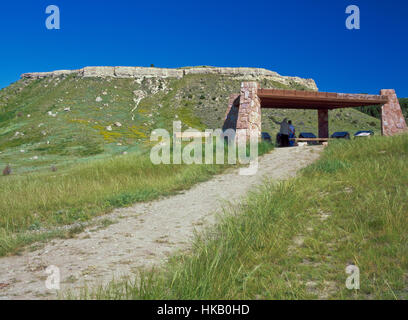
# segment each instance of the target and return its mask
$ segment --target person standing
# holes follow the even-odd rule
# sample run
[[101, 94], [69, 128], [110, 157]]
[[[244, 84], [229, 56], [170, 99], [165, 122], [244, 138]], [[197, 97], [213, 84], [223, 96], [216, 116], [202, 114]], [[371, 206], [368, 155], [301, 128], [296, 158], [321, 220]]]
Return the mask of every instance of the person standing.
[[295, 140], [290, 140], [290, 139], [294, 139], [296, 137], [296, 133], [295, 128], [292, 124], [292, 122], [290, 119], [288, 122], [289, 128], [289, 144], [290, 146], [294, 146], [295, 144]]
[[282, 148], [283, 147], [288, 147], [289, 145], [289, 125], [287, 121], [287, 118], [284, 118], [282, 122], [277, 121], [273, 118], [271, 116], [271, 120], [277, 124], [281, 125], [280, 126], [280, 134], [281, 138], [280, 139]]

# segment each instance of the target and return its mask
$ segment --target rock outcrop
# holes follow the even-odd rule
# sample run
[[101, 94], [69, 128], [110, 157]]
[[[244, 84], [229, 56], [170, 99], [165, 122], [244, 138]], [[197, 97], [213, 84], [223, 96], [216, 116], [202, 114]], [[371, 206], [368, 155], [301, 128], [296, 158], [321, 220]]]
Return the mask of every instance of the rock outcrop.
[[250, 81], [258, 81], [264, 79], [272, 80], [286, 85], [296, 83], [304, 86], [312, 90], [317, 90], [317, 87], [313, 79], [305, 79], [297, 77], [292, 77], [282, 76], [273, 71], [261, 68], [251, 68], [241, 67], [237, 68], [229, 67], [192, 67], [173, 69], [166, 68], [142, 67], [131, 67], [119, 66], [115, 67], [105, 66], [97, 67], [85, 67], [81, 69], [73, 70], [61, 70], [49, 72], [27, 73], [22, 74], [20, 78], [29, 79], [35, 79], [47, 77], [56, 77], [66, 75], [76, 74], [83, 77], [94, 77], [131, 78], [181, 78], [190, 74], [215, 74], [232, 77], [236, 79]]

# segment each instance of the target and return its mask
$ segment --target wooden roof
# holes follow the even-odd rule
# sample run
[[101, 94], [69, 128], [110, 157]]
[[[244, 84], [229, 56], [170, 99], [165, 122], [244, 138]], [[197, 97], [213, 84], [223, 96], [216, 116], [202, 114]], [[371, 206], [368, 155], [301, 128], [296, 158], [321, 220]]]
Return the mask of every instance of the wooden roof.
[[353, 107], [377, 105], [381, 105], [388, 102], [388, 97], [380, 95], [356, 94], [336, 93], [311, 91], [293, 90], [266, 89], [259, 89], [257, 94], [261, 101], [261, 108], [274, 108], [297, 109], [329, 109]]

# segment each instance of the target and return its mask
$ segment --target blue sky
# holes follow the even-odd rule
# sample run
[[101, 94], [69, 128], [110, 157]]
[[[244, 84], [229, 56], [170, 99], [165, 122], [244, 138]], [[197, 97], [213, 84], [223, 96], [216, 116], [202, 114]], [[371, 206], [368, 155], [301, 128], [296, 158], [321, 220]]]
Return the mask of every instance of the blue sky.
[[[407, 77], [408, 73], [407, 55], [408, 1], [343, 0], [227, 1], [219, 0], [191, 1], [132, 1], [120, 0], [110, 1], [46, 0], [2, 1], [0, 7], [1, 48], [0, 53], [0, 88], [18, 80], [20, 73], [61, 69], [74, 69], [86, 66], [111, 65], [174, 67], [201, 65], [241, 67], [261, 67], [276, 71], [281, 74], [315, 79], [320, 91], [356, 92], [377, 94], [381, 88], [395, 88], [399, 96], [408, 97]], [[45, 26], [45, 7], [53, 4], [59, 6], [61, 15], [61, 30], [47, 30]], [[346, 15], [345, 8], [351, 4], [359, 5], [361, 15], [361, 30], [348, 30], [345, 26]]]

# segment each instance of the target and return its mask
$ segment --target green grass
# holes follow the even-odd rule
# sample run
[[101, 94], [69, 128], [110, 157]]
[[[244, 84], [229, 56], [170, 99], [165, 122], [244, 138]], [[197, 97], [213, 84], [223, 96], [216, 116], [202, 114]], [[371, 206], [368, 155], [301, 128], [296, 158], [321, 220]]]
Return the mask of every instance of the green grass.
[[[75, 75], [38, 79], [22, 79], [5, 88], [0, 91], [0, 170], [10, 163], [15, 175], [29, 172], [48, 171], [52, 165], [63, 166], [75, 165], [90, 160], [107, 158], [124, 152], [143, 151], [151, 131], [157, 128], [172, 129], [172, 121], [177, 120], [182, 121], [182, 130], [192, 127], [200, 130], [222, 128], [230, 93], [239, 92], [241, 80], [213, 74], [203, 75], [186, 75], [181, 79], [145, 79], [139, 82], [129, 79], [81, 78]], [[279, 126], [270, 121], [269, 116], [274, 115], [278, 120], [287, 117], [292, 120], [298, 132], [305, 131], [317, 133], [317, 112], [313, 110], [264, 110], [262, 112], [262, 128], [273, 136], [277, 133]], [[330, 111], [330, 132], [346, 130], [352, 132], [365, 129], [380, 133], [380, 121], [354, 109]], [[285, 84], [262, 78], [261, 85], [266, 88], [307, 89], [296, 83]], [[145, 95], [135, 110], [134, 92], [144, 91]], [[121, 122], [121, 127], [114, 126], [114, 122]], [[57, 116], [48, 115], [49, 110]], [[97, 96], [101, 98], [100, 102], [96, 101]], [[112, 131], [106, 129], [110, 124]], [[70, 111], [63, 110], [70, 107]]]
[[[221, 172], [230, 165], [206, 165], [202, 164], [184, 165], [155, 165], [151, 162], [149, 153], [123, 155], [67, 167], [56, 172], [44, 172], [0, 177], [0, 255], [12, 253], [19, 249], [24, 245], [40, 239], [52, 237], [56, 232], [48, 236], [52, 227], [87, 221], [96, 216], [108, 212], [114, 208], [127, 206], [133, 203], [151, 200], [161, 196], [166, 196], [190, 187], [195, 183], [209, 179], [213, 175]], [[259, 145], [259, 155], [271, 150], [274, 146], [264, 142]], [[62, 231], [61, 235], [66, 237], [66, 232]]]
[[[80, 298], [115, 299], [334, 299], [408, 299], [408, 176], [408, 135], [391, 137], [378, 137], [348, 141], [335, 141], [326, 149], [321, 159], [305, 169], [296, 178], [277, 184], [271, 181], [249, 196], [245, 204], [231, 209], [216, 226], [196, 238], [190, 253], [177, 255], [161, 268], [151, 271], [143, 272], [133, 280], [115, 281], [105, 287], [85, 289]], [[360, 290], [348, 290], [345, 285], [347, 275], [345, 269], [351, 263], [360, 268]]]
[[[173, 120], [182, 120], [182, 130], [192, 127], [200, 130], [222, 128], [229, 95], [234, 92], [239, 92], [241, 81], [224, 75], [186, 75], [181, 79], [144, 79], [140, 81], [125, 79], [80, 78], [76, 75], [33, 79], [22, 79], [0, 91], [0, 171], [9, 163], [12, 169], [12, 175], [7, 177], [0, 176], [0, 255], [12, 252], [32, 240], [20, 240], [44, 237], [37, 234], [25, 235], [26, 230], [36, 231], [77, 221], [85, 221], [96, 215], [136, 201], [144, 201], [179, 190], [183, 185], [188, 186], [219, 171], [211, 167], [166, 169], [149, 167], [142, 155], [149, 150], [149, 137], [152, 130], [163, 127], [171, 132]], [[317, 131], [317, 113], [309, 110], [263, 110], [262, 121], [263, 131], [269, 131], [273, 137], [279, 128], [268, 119], [271, 114], [278, 118], [288, 117], [292, 119], [297, 131]], [[380, 128], [378, 120], [355, 110], [351, 109], [330, 114], [330, 131], [345, 130], [372, 129], [377, 132]], [[307, 89], [295, 83], [285, 84], [265, 79], [261, 82], [263, 87], [293, 89]], [[142, 90], [145, 95], [135, 110], [134, 93]], [[55, 173], [51, 172], [52, 165], [59, 170]], [[130, 156], [120, 156], [125, 150]], [[58, 114], [54, 117], [49, 115], [49, 111]], [[120, 122], [122, 126], [114, 126], [114, 122]], [[158, 186], [161, 178], [164, 182], [163, 186]], [[112, 125], [112, 131], [107, 130], [108, 125]], [[95, 101], [100, 96], [102, 101]]]

